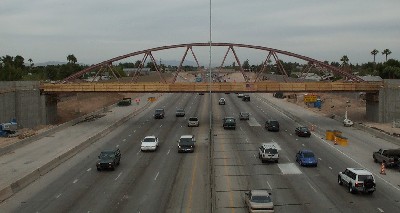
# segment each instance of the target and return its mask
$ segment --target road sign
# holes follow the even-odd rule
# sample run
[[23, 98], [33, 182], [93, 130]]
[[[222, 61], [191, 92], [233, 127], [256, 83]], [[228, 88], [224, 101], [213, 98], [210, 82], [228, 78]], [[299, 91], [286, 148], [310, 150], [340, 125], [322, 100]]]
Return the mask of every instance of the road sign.
[[318, 96], [314, 94], [308, 94], [304, 95], [304, 102], [307, 103], [312, 103], [317, 101]]

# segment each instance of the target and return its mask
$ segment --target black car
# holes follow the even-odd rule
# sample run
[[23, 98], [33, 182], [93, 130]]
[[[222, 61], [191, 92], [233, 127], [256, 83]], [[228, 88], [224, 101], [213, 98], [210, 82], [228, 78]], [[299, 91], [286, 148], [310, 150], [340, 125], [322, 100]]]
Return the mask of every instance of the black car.
[[309, 137], [311, 136], [311, 132], [309, 131], [308, 127], [304, 127], [305, 126], [301, 127], [297, 127], [295, 130], [296, 135], [300, 136], [301, 137]]
[[278, 132], [279, 130], [279, 122], [277, 120], [269, 119], [271, 120], [267, 120], [265, 124], [265, 128], [269, 131], [274, 131]]
[[242, 101], [249, 102], [250, 100], [250, 96], [249, 95], [245, 95], [242, 97]]
[[159, 108], [161, 109], [156, 109], [155, 111], [154, 118], [157, 119], [163, 119], [165, 114], [164, 109]]
[[110, 150], [102, 151], [98, 157], [99, 159], [96, 164], [97, 170], [100, 171], [105, 169], [109, 169], [114, 170], [116, 166], [118, 166], [120, 163], [121, 153], [119, 149], [112, 149], [114, 150]]
[[185, 152], [192, 152], [193, 154], [195, 147], [195, 143], [196, 141], [194, 135], [182, 135], [178, 141], [178, 153]]
[[236, 119], [232, 117], [225, 117], [223, 120], [223, 125], [224, 129], [231, 129], [235, 130], [236, 128]]

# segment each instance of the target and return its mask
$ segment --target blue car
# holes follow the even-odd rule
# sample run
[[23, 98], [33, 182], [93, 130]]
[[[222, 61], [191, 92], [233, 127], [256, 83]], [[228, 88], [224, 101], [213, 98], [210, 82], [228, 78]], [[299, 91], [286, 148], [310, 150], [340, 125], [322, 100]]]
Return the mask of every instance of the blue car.
[[296, 155], [296, 162], [297, 162], [302, 166], [310, 166], [317, 167], [318, 161], [314, 154], [311, 150], [300, 150]]

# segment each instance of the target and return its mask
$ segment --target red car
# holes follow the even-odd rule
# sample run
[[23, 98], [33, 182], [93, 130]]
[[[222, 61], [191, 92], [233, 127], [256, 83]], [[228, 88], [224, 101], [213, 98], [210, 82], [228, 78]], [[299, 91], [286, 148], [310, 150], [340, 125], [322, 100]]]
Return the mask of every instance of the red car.
[[311, 136], [311, 132], [309, 131], [308, 127], [304, 127], [305, 126], [301, 127], [297, 127], [295, 130], [296, 135], [300, 136], [301, 137], [309, 137]]

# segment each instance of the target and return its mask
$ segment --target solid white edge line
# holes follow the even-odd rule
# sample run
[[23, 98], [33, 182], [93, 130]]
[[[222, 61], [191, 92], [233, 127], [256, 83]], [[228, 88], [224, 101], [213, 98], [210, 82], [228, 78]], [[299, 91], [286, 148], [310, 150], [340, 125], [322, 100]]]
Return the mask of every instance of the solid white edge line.
[[318, 193], [316, 189], [313, 187], [309, 181], [307, 181], [307, 182], [312, 189], [317, 193]]
[[379, 211], [383, 213], [384, 211], [380, 208], [378, 206], [377, 210], [378, 208], [378, 212]]

